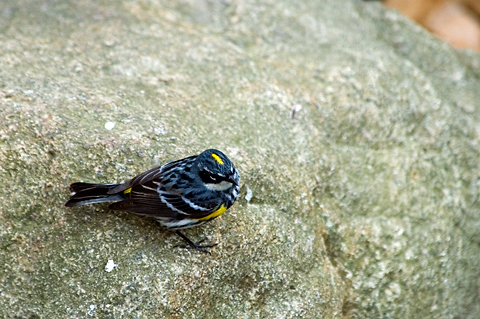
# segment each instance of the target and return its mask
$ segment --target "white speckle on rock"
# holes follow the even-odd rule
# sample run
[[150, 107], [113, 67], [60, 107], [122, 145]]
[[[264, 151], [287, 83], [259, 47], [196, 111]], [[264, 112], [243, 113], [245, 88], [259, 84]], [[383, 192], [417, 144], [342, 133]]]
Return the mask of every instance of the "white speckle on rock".
[[291, 111], [290, 115], [292, 119], [294, 119], [296, 114], [302, 109], [302, 106], [300, 104], [296, 104], [291, 107]]
[[95, 317], [95, 315], [96, 305], [90, 305], [87, 314], [90, 317]]
[[109, 259], [105, 267], [105, 271], [110, 272], [114, 269], [119, 267], [115, 264], [113, 259]]
[[247, 202], [250, 202], [251, 198], [252, 200], [253, 194], [253, 193], [251, 189], [247, 186], [247, 193], [245, 197], [245, 200], [246, 198]]
[[116, 123], [115, 122], [107, 121], [105, 124], [105, 129], [110, 130], [111, 130], [115, 127]]

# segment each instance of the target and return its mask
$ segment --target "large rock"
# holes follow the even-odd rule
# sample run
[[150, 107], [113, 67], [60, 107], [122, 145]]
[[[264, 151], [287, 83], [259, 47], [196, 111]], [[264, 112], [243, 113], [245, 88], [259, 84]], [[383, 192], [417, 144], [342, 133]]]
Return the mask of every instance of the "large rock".
[[[227, 1], [79, 1], [2, 1], [0, 5], [0, 203], [0, 257], [0, 317], [31, 318], [220, 318], [478, 318], [480, 311], [480, 217], [479, 210], [480, 58], [475, 54], [458, 52], [379, 3], [352, 1]], [[69, 195], [68, 184], [74, 181], [119, 182], [153, 166], [212, 147], [222, 149], [234, 162], [242, 174], [242, 197], [224, 216], [207, 225], [186, 232], [191, 238], [219, 242], [210, 255], [174, 248], [182, 241], [147, 218], [108, 211], [104, 205], [68, 209], [62, 206]], [[111, 258], [118, 267], [107, 273], [104, 268]], [[254, 196], [248, 203], [245, 198], [248, 187]], [[104, 129], [107, 122], [116, 123], [112, 130]]]

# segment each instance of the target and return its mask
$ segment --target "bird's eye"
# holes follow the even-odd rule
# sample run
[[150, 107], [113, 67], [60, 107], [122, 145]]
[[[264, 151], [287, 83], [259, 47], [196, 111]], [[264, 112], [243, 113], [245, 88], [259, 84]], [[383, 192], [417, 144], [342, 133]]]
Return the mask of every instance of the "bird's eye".
[[201, 170], [199, 173], [200, 177], [204, 183], [210, 183], [208, 184], [214, 183], [218, 183], [220, 182], [219, 177], [206, 170]]

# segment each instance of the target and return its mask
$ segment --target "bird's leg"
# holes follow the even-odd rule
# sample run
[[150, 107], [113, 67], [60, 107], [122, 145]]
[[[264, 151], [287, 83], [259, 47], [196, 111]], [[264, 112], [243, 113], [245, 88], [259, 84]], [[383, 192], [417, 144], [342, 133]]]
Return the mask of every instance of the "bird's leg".
[[205, 241], [205, 239], [203, 239], [195, 243], [193, 242], [179, 231], [180, 230], [178, 230], [174, 232], [181, 237], [181, 238], [187, 242], [188, 243], [183, 245], [179, 245], [176, 247], [185, 248], [190, 248], [203, 252], [210, 254], [210, 251], [205, 248], [210, 248], [216, 246], [217, 244], [218, 243], [205, 245], [200, 245], [201, 243]]

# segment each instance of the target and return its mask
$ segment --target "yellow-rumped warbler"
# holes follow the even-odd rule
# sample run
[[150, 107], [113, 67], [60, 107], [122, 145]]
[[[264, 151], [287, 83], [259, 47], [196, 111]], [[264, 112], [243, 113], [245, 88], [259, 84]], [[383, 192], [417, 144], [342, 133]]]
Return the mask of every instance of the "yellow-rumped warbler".
[[215, 245], [199, 245], [202, 241], [194, 243], [178, 230], [200, 225], [221, 215], [234, 203], [238, 196], [240, 175], [228, 157], [218, 150], [208, 149], [200, 154], [171, 162], [162, 166], [151, 169], [122, 184], [95, 184], [79, 182], [70, 185], [70, 190], [74, 193], [64, 206], [71, 207], [104, 202], [115, 202], [109, 205], [109, 209], [126, 211], [141, 215], [152, 217], [158, 220], [160, 224], [168, 229], [173, 230], [189, 244], [180, 247], [190, 247], [200, 251], [209, 252], [204, 249]]

